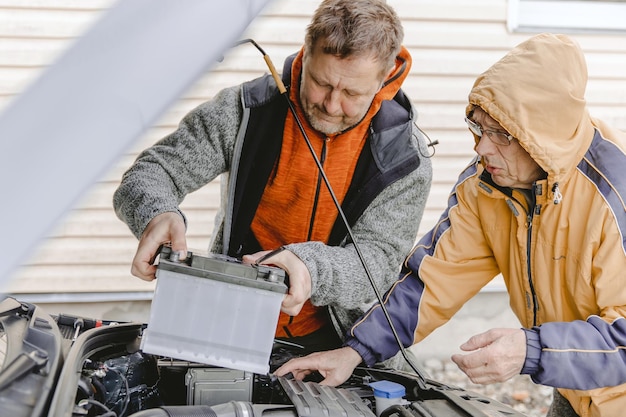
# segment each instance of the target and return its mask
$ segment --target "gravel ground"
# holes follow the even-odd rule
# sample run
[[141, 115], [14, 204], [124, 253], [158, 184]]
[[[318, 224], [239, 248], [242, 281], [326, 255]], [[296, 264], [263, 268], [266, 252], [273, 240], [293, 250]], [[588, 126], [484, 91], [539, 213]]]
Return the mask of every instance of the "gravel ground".
[[481, 385], [473, 384], [465, 374], [461, 372], [455, 364], [449, 360], [430, 359], [422, 363], [423, 369], [430, 378], [451, 385], [466, 389], [496, 400], [511, 407], [517, 411], [529, 417], [545, 417], [552, 400], [552, 388], [534, 384], [527, 375], [519, 375], [506, 382], [487, 385]]

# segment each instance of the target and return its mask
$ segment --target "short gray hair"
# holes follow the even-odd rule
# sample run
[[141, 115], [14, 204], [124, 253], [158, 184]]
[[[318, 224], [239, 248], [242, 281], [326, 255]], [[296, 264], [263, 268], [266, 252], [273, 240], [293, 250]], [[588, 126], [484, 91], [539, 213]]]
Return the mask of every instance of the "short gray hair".
[[[394, 67], [396, 57], [401, 50], [404, 34], [402, 24], [394, 9], [383, 0], [324, 0], [317, 9], [307, 29], [305, 39], [305, 46], [309, 54], [313, 53], [316, 46], [321, 46], [322, 53], [334, 55], [340, 58], [344, 58], [352, 56], [370, 56], [375, 60], [381, 63], [383, 73]], [[321, 45], [316, 44], [323, 41]]]

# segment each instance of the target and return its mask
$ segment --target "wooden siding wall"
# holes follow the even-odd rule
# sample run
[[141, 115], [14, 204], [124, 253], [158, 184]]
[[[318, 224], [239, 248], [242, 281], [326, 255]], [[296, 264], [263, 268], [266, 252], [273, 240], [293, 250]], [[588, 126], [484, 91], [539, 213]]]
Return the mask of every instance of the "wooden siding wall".
[[[508, 33], [506, 28], [507, 0], [388, 0], [405, 22], [405, 43], [414, 58], [413, 68], [404, 88], [417, 105], [420, 125], [432, 139], [439, 141], [433, 161], [434, 181], [426, 212], [420, 228], [420, 236], [436, 222], [459, 171], [473, 155], [472, 140], [463, 122], [463, 115], [467, 95], [476, 76], [496, 61], [511, 48], [532, 34]], [[257, 50], [250, 45], [242, 45], [226, 53], [224, 60], [207, 73], [152, 127], [132, 147], [90, 191], [38, 248], [33, 248], [32, 259], [18, 271], [8, 291], [17, 294], [128, 292], [150, 292], [154, 285], [132, 277], [129, 272], [137, 241], [113, 213], [111, 199], [123, 172], [128, 168], [139, 151], [173, 130], [186, 112], [209, 98], [220, 88], [247, 80], [267, 72], [264, 61]], [[17, 95], [112, 4], [112, 0], [0, 0], [0, 109]], [[572, 36], [579, 41], [587, 56], [590, 77], [587, 94], [592, 113], [626, 131], [626, 35], [577, 34]], [[300, 48], [310, 16], [318, 4], [317, 0], [275, 0], [242, 37], [251, 37], [266, 50], [277, 68], [281, 69], [283, 58]], [[218, 201], [218, 186], [216, 181], [186, 199], [182, 207], [189, 217], [188, 247], [203, 250], [207, 247]], [[34, 196], [30, 204], [39, 204], [45, 211], [45, 203]], [[10, 200], [12, 196], [5, 194], [4, 204], [21, 204]]]

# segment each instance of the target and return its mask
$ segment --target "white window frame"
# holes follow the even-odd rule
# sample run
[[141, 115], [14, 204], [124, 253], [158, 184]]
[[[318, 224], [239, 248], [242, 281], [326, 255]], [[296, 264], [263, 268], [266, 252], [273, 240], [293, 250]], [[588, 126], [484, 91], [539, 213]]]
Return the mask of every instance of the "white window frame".
[[626, 1], [604, 1], [582, 0], [576, 1], [542, 0], [509, 0], [507, 25], [510, 32], [541, 32], [548, 31], [578, 33], [582, 32], [589, 33], [626, 33]]

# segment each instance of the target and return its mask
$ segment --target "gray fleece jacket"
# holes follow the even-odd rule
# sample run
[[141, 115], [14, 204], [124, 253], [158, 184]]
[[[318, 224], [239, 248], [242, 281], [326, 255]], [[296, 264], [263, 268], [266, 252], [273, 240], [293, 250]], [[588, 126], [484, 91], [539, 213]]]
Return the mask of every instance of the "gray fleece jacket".
[[[214, 99], [202, 104], [185, 116], [178, 129], [141, 153], [122, 179], [113, 199], [116, 213], [138, 239], [152, 217], [165, 212], [177, 212], [184, 216], [179, 207], [186, 195], [199, 189], [221, 175], [222, 193], [220, 211], [216, 217], [209, 252], [239, 256], [228, 247], [241, 247], [240, 243], [233, 244], [234, 234], [235, 213], [255, 207], [258, 201], [239, 201], [238, 196], [246, 196], [250, 193], [237, 185], [247, 181], [243, 173], [250, 164], [241, 163], [244, 144], [259, 136], [259, 126], [249, 127], [255, 113], [280, 96], [270, 75], [251, 82], [222, 90]], [[383, 106], [379, 112], [394, 115], [402, 106], [405, 120], [380, 123], [379, 132], [373, 122], [366, 152], [371, 153], [369, 170], [376, 173], [352, 192], [354, 201], [369, 201], [356, 215], [349, 216], [354, 239], [381, 294], [387, 291], [396, 279], [400, 264], [414, 243], [432, 181], [432, 169], [424, 139], [414, 122], [415, 113], [407, 97], [399, 93], [402, 105]], [[353, 243], [346, 234], [338, 233], [335, 244], [316, 242], [298, 242], [285, 246], [306, 264], [312, 279], [312, 304], [319, 306], [327, 306], [335, 328], [342, 337], [351, 324], [374, 302], [376, 298]], [[350, 201], [344, 201], [347, 211]], [[378, 188], [369, 186], [377, 182]]]

